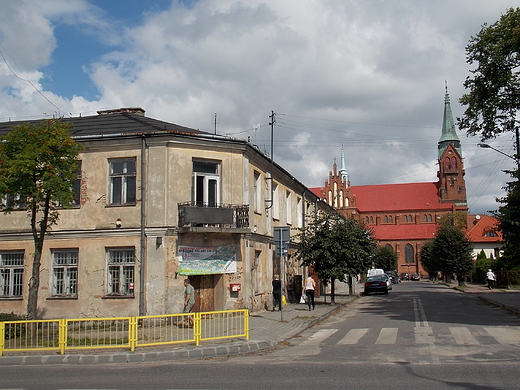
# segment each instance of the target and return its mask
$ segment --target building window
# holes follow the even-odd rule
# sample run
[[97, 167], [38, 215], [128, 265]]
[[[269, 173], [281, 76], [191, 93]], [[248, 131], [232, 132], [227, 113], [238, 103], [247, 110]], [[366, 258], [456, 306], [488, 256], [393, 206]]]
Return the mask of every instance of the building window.
[[373, 216], [371, 216], [369, 217], [370, 223], [371, 224], [375, 223], [374, 222], [374, 220]]
[[411, 244], [407, 244], [405, 247], [405, 263], [407, 264], [411, 264], [415, 263], [414, 258], [414, 249], [412, 245]]
[[384, 219], [384, 223], [388, 223], [389, 221], [388, 220], [388, 216], [385, 216]]
[[194, 160], [193, 163], [193, 200], [197, 206], [216, 207], [220, 202], [220, 193], [219, 186], [220, 188], [219, 162]]
[[277, 183], [273, 183], [273, 200], [272, 209], [273, 219], [278, 220], [279, 220], [280, 216], [279, 192], [279, 186]]
[[286, 214], [287, 224], [292, 224], [292, 207], [291, 192], [287, 191], [286, 194]]
[[110, 178], [110, 187], [109, 192], [110, 194], [109, 205], [133, 205], [136, 201], [136, 161], [135, 157], [130, 159], [115, 159], [109, 160]]
[[385, 246], [387, 250], [391, 251], [392, 252], [393, 252], [393, 248], [390, 244], [386, 244], [386, 246]]
[[73, 186], [74, 198], [72, 202], [72, 206], [75, 207], [79, 207], [81, 204], [81, 192], [82, 170], [82, 165], [81, 161], [78, 161], [78, 165], [77, 169], [76, 178], [73, 183]]
[[78, 277], [78, 249], [68, 249], [66, 250], [53, 250], [52, 253], [53, 268], [52, 277], [52, 296], [71, 297], [77, 297]]
[[303, 211], [302, 206], [303, 208], [302, 198], [298, 197], [297, 200], [297, 226], [298, 228], [302, 228], [303, 226]]
[[114, 296], [133, 296], [134, 292], [135, 257], [135, 248], [114, 248], [107, 250], [108, 279], [107, 282], [107, 295]]
[[0, 297], [5, 298], [17, 298], [22, 296], [24, 261], [25, 256], [23, 251], [15, 252], [0, 252]]
[[389, 223], [393, 223], [393, 216], [389, 216]]
[[[254, 188], [253, 187], [254, 195], [253, 193], [254, 199], [254, 210], [255, 212], [260, 214], [261, 212], [261, 192], [262, 188], [261, 183], [261, 177], [260, 173], [255, 171], [254, 174], [254, 180], [253, 184]], [[273, 201], [273, 199], [270, 200]]]

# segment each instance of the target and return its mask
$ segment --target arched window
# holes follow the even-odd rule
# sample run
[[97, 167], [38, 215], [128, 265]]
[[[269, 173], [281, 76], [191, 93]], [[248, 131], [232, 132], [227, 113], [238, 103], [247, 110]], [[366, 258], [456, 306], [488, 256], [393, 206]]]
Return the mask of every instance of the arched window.
[[404, 220], [403, 220], [405, 223], [408, 222], [408, 216], [406, 215], [404, 215]]
[[432, 216], [430, 213], [428, 216], [428, 222], [432, 222]]
[[451, 160], [451, 169], [456, 170], [457, 168], [457, 161], [455, 157], [452, 157]]
[[428, 222], [428, 217], [425, 213], [423, 220], [424, 222]]
[[390, 222], [388, 220], [388, 216], [385, 216], [384, 218], [384, 222], [386, 223]]
[[413, 218], [412, 215], [409, 215], [408, 218], [408, 222], [412, 223], [413, 222]]
[[450, 170], [451, 168], [451, 161], [449, 157], [446, 157], [445, 160], [445, 170]]
[[349, 207], [350, 203], [349, 205], [349, 198], [347, 197], [345, 197], [345, 207]]
[[340, 190], [339, 193], [339, 203], [340, 201], [339, 207], [342, 208], [344, 207], [343, 198], [344, 200], [343, 194], [343, 190]]
[[370, 224], [373, 224], [374, 222], [373, 216], [370, 216]]
[[393, 252], [393, 247], [389, 244], [388, 244], [385, 246], [387, 250], [389, 250]]
[[393, 223], [393, 217], [391, 216], [389, 216], [389, 223]]
[[331, 207], [333, 204], [333, 195], [331, 190], [329, 190], [328, 193], [328, 203]]
[[366, 219], [365, 219], [367, 224], [369, 224], [369, 218], [367, 215]]
[[407, 244], [405, 247], [405, 263], [410, 264], [411, 264], [415, 263], [414, 258], [414, 249], [412, 245], [411, 244]]

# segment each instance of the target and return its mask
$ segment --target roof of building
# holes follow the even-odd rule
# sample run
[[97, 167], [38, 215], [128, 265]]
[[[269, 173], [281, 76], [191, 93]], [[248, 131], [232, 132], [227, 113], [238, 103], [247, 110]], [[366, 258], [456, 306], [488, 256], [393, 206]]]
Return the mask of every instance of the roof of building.
[[439, 199], [437, 182], [423, 182], [421, 183], [410, 183], [377, 185], [351, 186], [351, 192], [356, 198], [356, 206], [359, 211], [363, 213], [386, 211], [391, 212], [401, 211], [428, 210], [449, 210], [453, 207], [452, 203], [441, 203]]
[[369, 227], [374, 233], [376, 239], [380, 241], [404, 240], [425, 240], [434, 238], [437, 227], [436, 223], [424, 223], [420, 224], [402, 224], [398, 225], [394, 224], [369, 225]]
[[[75, 137], [119, 134], [137, 134], [170, 131], [179, 133], [196, 134], [205, 133], [198, 130], [151, 118], [145, 117], [143, 108], [127, 108], [115, 110], [98, 111], [98, 115], [92, 116], [84, 116], [59, 119], [64, 123], [72, 123], [73, 127], [71, 132], [71, 136]], [[14, 126], [26, 123], [37, 124], [42, 122], [41, 120], [0, 122], [0, 137], [8, 133]]]
[[503, 238], [501, 232], [497, 230], [498, 226], [498, 222], [496, 218], [483, 214], [485, 215], [468, 215], [467, 222], [468, 220], [468, 225], [467, 236], [471, 242], [488, 243], [498, 242], [502, 242]]

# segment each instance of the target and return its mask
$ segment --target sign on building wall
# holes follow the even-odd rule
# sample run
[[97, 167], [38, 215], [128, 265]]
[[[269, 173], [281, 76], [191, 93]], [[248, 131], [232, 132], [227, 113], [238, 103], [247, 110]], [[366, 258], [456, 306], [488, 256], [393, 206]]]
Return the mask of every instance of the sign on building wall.
[[228, 245], [224, 246], [199, 247], [191, 246], [179, 246], [178, 254], [179, 262], [179, 275], [204, 275], [230, 273], [235, 273], [237, 268], [236, 263], [236, 250], [235, 245]]

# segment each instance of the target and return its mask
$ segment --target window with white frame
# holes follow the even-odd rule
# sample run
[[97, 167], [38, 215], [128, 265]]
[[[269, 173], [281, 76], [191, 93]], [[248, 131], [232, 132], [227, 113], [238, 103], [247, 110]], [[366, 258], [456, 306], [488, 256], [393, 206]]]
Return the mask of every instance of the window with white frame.
[[272, 207], [273, 219], [278, 220], [279, 220], [280, 216], [279, 194], [279, 187], [277, 183], [273, 183], [273, 203]]
[[135, 248], [109, 248], [107, 251], [107, 279], [107, 295], [112, 296], [133, 296], [134, 292], [135, 264]]
[[109, 192], [110, 196], [109, 201], [109, 205], [132, 205], [136, 203], [136, 158], [122, 158], [120, 159], [109, 159], [109, 186], [110, 184]]
[[220, 189], [219, 163], [214, 161], [193, 160], [193, 165], [192, 169], [193, 173], [193, 200], [197, 206], [214, 207], [218, 206], [220, 203]]
[[292, 192], [288, 191], [286, 193], [286, 210], [287, 224], [292, 224], [292, 208], [291, 193]]
[[261, 177], [260, 173], [255, 171], [254, 174], [254, 184], [253, 182], [254, 188], [254, 212], [259, 213], [261, 213], [261, 192], [262, 188], [261, 183]]
[[303, 198], [298, 197], [297, 200], [297, 227], [299, 228], [303, 227], [303, 211], [302, 206], [303, 208], [302, 199]]
[[17, 298], [22, 296], [24, 265], [25, 256], [23, 251], [4, 251], [0, 253], [0, 297], [5, 298]]
[[78, 293], [78, 249], [60, 249], [58, 250], [52, 250], [52, 295], [56, 297], [77, 297]]

